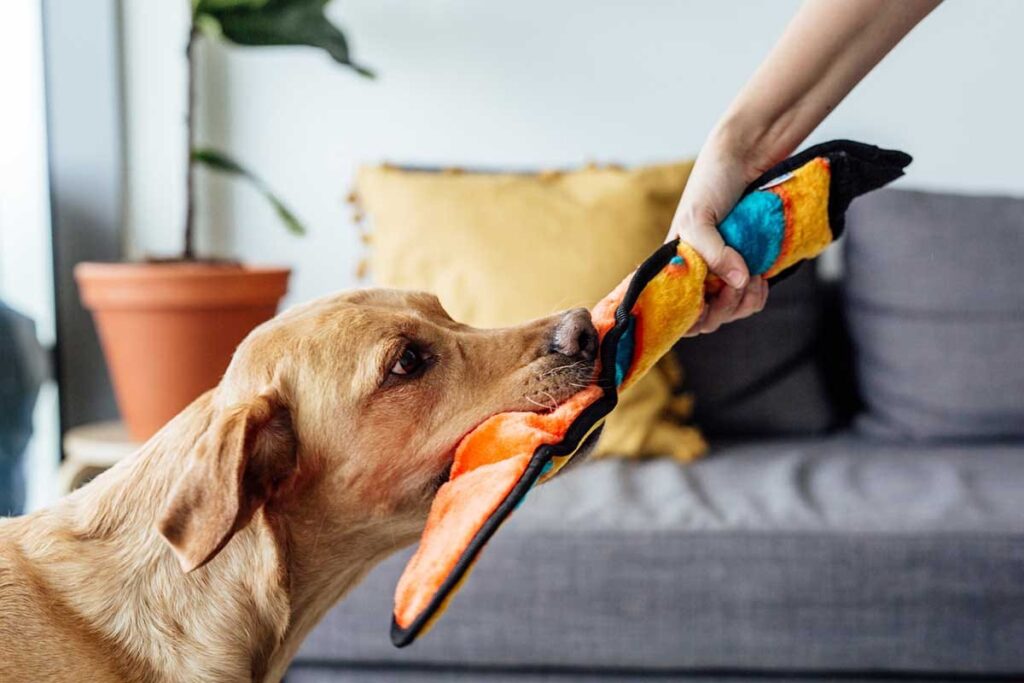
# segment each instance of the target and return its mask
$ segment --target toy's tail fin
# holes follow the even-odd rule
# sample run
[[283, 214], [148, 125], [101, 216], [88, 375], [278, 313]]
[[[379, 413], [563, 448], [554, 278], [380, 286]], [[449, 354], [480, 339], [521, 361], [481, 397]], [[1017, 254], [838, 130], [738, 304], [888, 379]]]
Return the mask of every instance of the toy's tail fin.
[[747, 187], [746, 195], [778, 178], [799, 168], [814, 158], [823, 157], [828, 159], [832, 175], [829, 193], [828, 214], [834, 240], [840, 236], [845, 226], [845, 212], [854, 198], [884, 186], [905, 174], [904, 170], [912, 161], [912, 157], [901, 151], [884, 149], [876, 146], [849, 140], [835, 140], [811, 147], [787, 159], [770, 169]]
[[845, 214], [853, 199], [863, 194], [882, 187], [904, 175], [904, 169], [912, 162], [912, 156], [900, 151], [883, 149], [870, 145], [848, 141], [839, 141], [834, 143], [838, 148], [828, 155], [832, 166], [832, 184], [830, 189], [829, 216], [835, 239], [841, 235], [845, 225]]

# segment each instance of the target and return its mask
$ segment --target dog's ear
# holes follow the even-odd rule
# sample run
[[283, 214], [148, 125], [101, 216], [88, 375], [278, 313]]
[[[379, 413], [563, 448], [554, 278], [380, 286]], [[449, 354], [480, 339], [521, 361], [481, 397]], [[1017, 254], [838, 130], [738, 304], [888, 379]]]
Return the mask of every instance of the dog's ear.
[[168, 504], [157, 524], [157, 529], [174, 550], [183, 570], [189, 572], [211, 560], [250, 519], [259, 507], [272, 497], [295, 472], [297, 459], [296, 444], [290, 413], [274, 393], [260, 395], [214, 414], [209, 427], [199, 438], [186, 469], [170, 495]]

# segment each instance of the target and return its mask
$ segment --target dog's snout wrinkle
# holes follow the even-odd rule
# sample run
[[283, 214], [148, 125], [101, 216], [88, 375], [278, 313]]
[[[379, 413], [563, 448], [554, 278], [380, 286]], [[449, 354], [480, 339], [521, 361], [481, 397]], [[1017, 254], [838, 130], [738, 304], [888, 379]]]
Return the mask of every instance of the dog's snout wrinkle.
[[590, 312], [584, 308], [577, 308], [567, 312], [555, 326], [551, 342], [550, 350], [568, 357], [588, 361], [595, 360], [598, 344], [598, 336], [591, 319]]

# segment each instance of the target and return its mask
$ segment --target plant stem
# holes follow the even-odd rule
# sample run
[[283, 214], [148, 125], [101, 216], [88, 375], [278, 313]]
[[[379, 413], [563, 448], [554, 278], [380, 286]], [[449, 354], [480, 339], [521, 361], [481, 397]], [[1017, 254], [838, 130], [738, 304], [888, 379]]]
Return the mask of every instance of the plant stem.
[[194, 165], [192, 159], [192, 151], [194, 147], [195, 68], [194, 46], [199, 32], [194, 25], [190, 29], [186, 50], [187, 68], [187, 102], [186, 125], [187, 133], [186, 166], [186, 206], [183, 256], [184, 260], [195, 260], [194, 229], [195, 225], [194, 206]]

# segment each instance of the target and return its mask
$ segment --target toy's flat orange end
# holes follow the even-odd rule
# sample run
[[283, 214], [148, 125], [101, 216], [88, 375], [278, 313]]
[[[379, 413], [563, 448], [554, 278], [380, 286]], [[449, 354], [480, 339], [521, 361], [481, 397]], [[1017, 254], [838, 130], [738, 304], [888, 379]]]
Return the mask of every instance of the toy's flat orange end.
[[602, 394], [598, 387], [592, 386], [577, 393], [551, 413], [543, 414], [523, 412], [503, 413], [492, 417], [473, 430], [459, 445], [448, 482], [441, 487], [433, 502], [419, 547], [400, 578], [396, 591], [394, 620], [401, 628], [408, 628], [425, 609], [458, 563], [463, 551], [519, 481], [538, 447], [558, 442], [581, 412]]
[[532, 452], [520, 452], [515, 456], [480, 467], [444, 484], [434, 500], [419, 547], [400, 578], [396, 590], [395, 622], [403, 628], [408, 628], [427, 607], [445, 579], [453, 571], [463, 548], [467, 547], [483, 523], [511, 491], [527, 467]]

